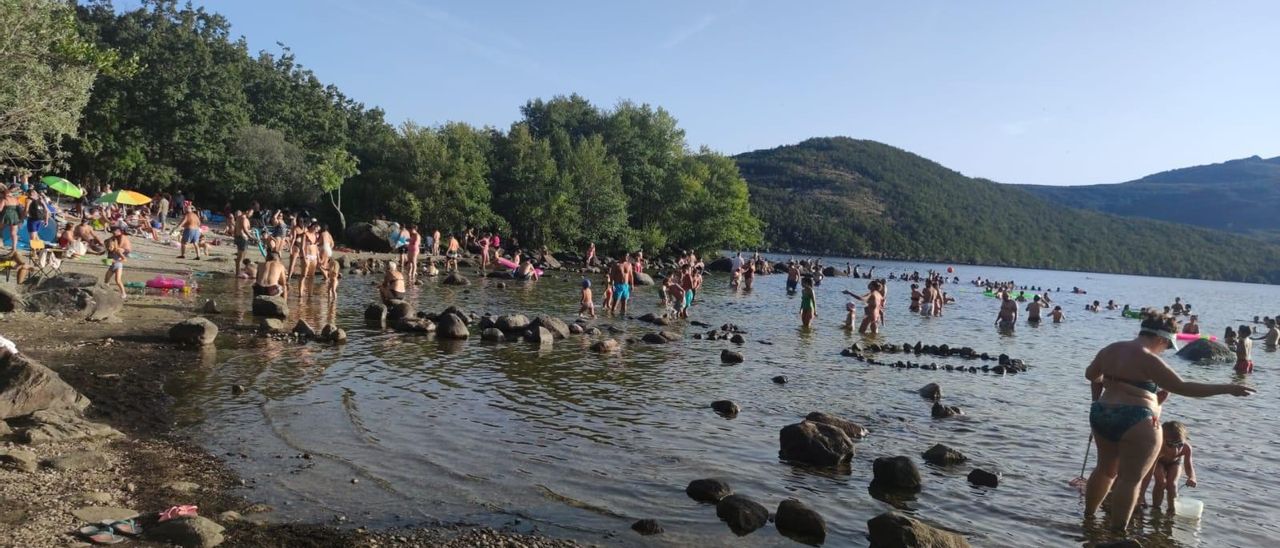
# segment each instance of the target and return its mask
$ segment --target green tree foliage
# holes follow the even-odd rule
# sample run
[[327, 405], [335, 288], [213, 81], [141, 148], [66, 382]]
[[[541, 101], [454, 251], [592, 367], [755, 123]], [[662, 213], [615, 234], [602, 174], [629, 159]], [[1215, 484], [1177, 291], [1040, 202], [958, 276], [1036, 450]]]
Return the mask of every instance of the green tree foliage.
[[842, 138], [822, 138], [782, 147], [743, 154], [736, 158], [744, 176], [750, 181], [752, 207], [767, 224], [770, 247], [815, 253], [950, 262], [1280, 283], [1280, 247], [1234, 235], [1163, 222], [1119, 217], [1056, 206], [1017, 187], [967, 177], [920, 156], [880, 143]]

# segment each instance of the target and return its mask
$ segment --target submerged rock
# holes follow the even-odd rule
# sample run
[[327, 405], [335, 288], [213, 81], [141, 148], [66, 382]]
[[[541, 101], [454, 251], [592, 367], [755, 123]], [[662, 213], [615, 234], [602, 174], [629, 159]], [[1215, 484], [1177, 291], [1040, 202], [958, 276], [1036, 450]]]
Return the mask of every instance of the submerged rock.
[[993, 488], [998, 487], [1000, 476], [998, 473], [994, 473], [981, 469], [975, 469], [970, 472], [967, 478], [970, 483], [979, 486], [989, 487]]
[[796, 541], [808, 544], [821, 544], [825, 541], [827, 530], [825, 520], [817, 512], [795, 499], [787, 499], [780, 503], [775, 514], [775, 526], [780, 533]]
[[746, 496], [737, 494], [727, 496], [719, 501], [716, 508], [717, 517], [726, 522], [734, 533], [739, 536], [747, 535], [763, 526], [767, 523], [769, 515], [767, 508]]
[[714, 503], [732, 494], [732, 490], [728, 483], [717, 479], [698, 479], [690, 482], [686, 488], [686, 494], [695, 501], [702, 502]]
[[854, 453], [854, 445], [851, 438], [841, 429], [825, 424], [805, 420], [782, 428], [779, 435], [780, 443], [779, 457], [785, 460], [818, 466], [834, 466], [850, 461]]
[[933, 400], [939, 400], [942, 396], [941, 386], [936, 383], [929, 383], [917, 391], [922, 398]]
[[721, 353], [721, 362], [727, 364], [739, 364], [745, 361], [744, 355], [741, 352], [725, 349]]
[[1181, 348], [1176, 354], [1180, 358], [1201, 363], [1212, 363], [1231, 364], [1235, 362], [1236, 358], [1235, 352], [1222, 343], [1205, 339], [1198, 339]]
[[660, 524], [654, 519], [641, 519], [632, 524], [631, 529], [643, 536], [649, 536], [663, 533], [665, 531]]
[[968, 459], [961, 452], [942, 444], [936, 444], [921, 454], [924, 460], [930, 464], [941, 465], [948, 465], [962, 463]]
[[934, 418], [949, 418], [955, 416], [964, 415], [963, 411], [958, 407], [954, 406], [944, 406], [939, 402], [935, 402], [931, 409], [931, 416]]
[[879, 457], [873, 463], [873, 474], [872, 485], [878, 488], [890, 490], [907, 490], [912, 491], [919, 490], [921, 486], [921, 477], [918, 469], [910, 458], [903, 456]]
[[618, 350], [619, 346], [618, 340], [610, 339], [605, 339], [592, 344], [591, 348], [594, 352], [603, 353], [610, 353]]
[[728, 400], [719, 400], [711, 403], [711, 408], [718, 414], [725, 417], [736, 417], [740, 409], [736, 403]]
[[895, 511], [888, 511], [867, 521], [870, 545], [875, 548], [968, 548], [971, 546], [962, 535], [934, 527], [914, 518]]

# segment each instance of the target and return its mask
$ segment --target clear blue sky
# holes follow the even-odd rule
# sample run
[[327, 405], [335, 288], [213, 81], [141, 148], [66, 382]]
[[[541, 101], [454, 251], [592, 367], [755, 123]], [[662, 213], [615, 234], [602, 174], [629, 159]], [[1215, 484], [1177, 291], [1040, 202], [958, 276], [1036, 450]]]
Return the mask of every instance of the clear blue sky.
[[[728, 154], [798, 142], [808, 137], [842, 135], [876, 140], [910, 150], [967, 174], [1009, 183], [1072, 184], [1119, 182], [1162, 170], [1255, 155], [1280, 156], [1280, 2], [1132, 1], [883, 2], [647, 1], [440, 2], [429, 0], [207, 0], [204, 6], [227, 16], [254, 51], [289, 45], [302, 63], [358, 101], [384, 108], [393, 124], [409, 119], [429, 125], [453, 120], [505, 128], [519, 116], [518, 107], [528, 99], [576, 92], [605, 107], [623, 98], [665, 107], [679, 119], [691, 146], [706, 145]], [[136, 6], [135, 0], [117, 0], [118, 9]]]

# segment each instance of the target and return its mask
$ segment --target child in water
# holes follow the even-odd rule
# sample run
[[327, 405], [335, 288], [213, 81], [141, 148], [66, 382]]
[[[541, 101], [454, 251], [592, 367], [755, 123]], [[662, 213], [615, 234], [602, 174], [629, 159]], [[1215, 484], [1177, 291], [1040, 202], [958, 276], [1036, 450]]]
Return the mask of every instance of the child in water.
[[[1145, 478], [1140, 493], [1145, 493], [1147, 485], [1155, 481], [1152, 490], [1152, 502], [1155, 507], [1166, 501], [1169, 512], [1173, 511], [1178, 489], [1177, 483], [1185, 465], [1187, 477], [1186, 485], [1193, 488], [1197, 485], [1192, 456], [1193, 450], [1188, 441], [1188, 431], [1183, 423], [1176, 421], [1169, 421], [1162, 424], [1163, 442], [1154, 465]], [[1145, 504], [1140, 497], [1139, 504]]]
[[1242, 325], [1239, 328], [1235, 350], [1237, 359], [1235, 366], [1235, 372], [1242, 374], [1253, 373], [1253, 363], [1251, 359], [1251, 352], [1252, 342], [1251, 338], [1252, 330], [1247, 326]]
[[1055, 324], [1062, 323], [1065, 317], [1065, 315], [1062, 310], [1061, 306], [1055, 306], [1050, 314]]
[[595, 306], [593, 302], [593, 298], [591, 286], [591, 282], [588, 277], [583, 276], [581, 283], [581, 294], [580, 307], [577, 316], [582, 317], [589, 314], [589, 317], [596, 318]]
[[853, 331], [856, 318], [857, 302], [851, 300], [846, 303], [846, 308], [847, 312], [846, 319], [844, 326], [845, 330], [849, 331]]
[[807, 329], [811, 327], [812, 320], [816, 317], [816, 295], [814, 291], [814, 281], [812, 277], [807, 276], [802, 280], [801, 301], [801, 318], [803, 327]]
[[340, 267], [336, 259], [330, 258], [326, 267], [322, 270], [325, 280], [328, 297], [332, 301], [336, 300], [338, 293], [338, 284], [340, 275], [339, 270]]
[[236, 277], [240, 279], [252, 279], [256, 277], [256, 268], [250, 259], [247, 258], [242, 260], [242, 267]]
[[1237, 349], [1236, 338], [1237, 340], [1236, 332], [1232, 328], [1228, 326], [1225, 330], [1223, 341], [1224, 345], [1233, 350]]

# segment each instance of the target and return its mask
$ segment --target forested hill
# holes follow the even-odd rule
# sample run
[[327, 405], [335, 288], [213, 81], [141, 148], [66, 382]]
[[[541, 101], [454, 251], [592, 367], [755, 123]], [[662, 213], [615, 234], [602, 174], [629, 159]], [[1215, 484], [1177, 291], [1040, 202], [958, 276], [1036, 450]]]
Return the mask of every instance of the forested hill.
[[1022, 187], [1035, 194], [1066, 205], [1123, 215], [1157, 219], [1249, 234], [1280, 242], [1280, 157], [1265, 159], [1255, 156], [1222, 163], [1184, 168], [1158, 173], [1127, 183], [1063, 187], [1026, 185]]
[[923, 260], [1258, 282], [1280, 283], [1280, 247], [1231, 234], [1164, 222], [1120, 217], [1055, 205], [1018, 187], [967, 177], [923, 157], [877, 142], [838, 137], [810, 139], [799, 144], [741, 154], [735, 158], [751, 190], [751, 209], [766, 222], [766, 241], [775, 249], [818, 253]]

